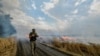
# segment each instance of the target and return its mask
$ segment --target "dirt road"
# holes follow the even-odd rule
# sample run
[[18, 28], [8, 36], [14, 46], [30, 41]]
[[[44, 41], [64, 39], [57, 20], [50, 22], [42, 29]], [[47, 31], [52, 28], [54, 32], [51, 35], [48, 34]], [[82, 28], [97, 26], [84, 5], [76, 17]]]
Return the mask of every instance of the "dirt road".
[[[41, 44], [37, 42], [37, 44], [35, 56], [67, 56], [67, 55], [59, 52], [59, 51], [51, 49], [51, 48]], [[31, 51], [30, 45], [29, 41], [21, 40], [19, 40], [17, 46], [17, 52], [16, 56], [32, 56]]]

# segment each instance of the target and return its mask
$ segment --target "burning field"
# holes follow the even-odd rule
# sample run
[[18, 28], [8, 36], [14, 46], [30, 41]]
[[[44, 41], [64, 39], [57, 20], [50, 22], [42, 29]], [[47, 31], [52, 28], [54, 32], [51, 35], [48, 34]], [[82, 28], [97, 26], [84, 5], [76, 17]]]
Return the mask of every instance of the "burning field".
[[16, 52], [17, 48], [16, 43], [14, 38], [0, 38], [0, 56], [16, 56]]
[[53, 47], [58, 49], [64, 52], [69, 53], [76, 54], [80, 56], [100, 56], [100, 44], [89, 43], [87, 44], [75, 42], [71, 42], [67, 41], [66, 42], [62, 42], [57, 39], [54, 39], [52, 43]]

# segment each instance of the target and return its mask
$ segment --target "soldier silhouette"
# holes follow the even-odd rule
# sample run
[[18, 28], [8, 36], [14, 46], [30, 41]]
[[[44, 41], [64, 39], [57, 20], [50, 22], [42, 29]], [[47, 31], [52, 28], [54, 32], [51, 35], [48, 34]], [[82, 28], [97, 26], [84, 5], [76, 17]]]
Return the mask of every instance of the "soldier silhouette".
[[31, 46], [31, 51], [33, 56], [35, 53], [36, 45], [36, 41], [37, 37], [39, 37], [36, 32], [35, 29], [32, 29], [32, 32], [29, 33], [30, 42]]

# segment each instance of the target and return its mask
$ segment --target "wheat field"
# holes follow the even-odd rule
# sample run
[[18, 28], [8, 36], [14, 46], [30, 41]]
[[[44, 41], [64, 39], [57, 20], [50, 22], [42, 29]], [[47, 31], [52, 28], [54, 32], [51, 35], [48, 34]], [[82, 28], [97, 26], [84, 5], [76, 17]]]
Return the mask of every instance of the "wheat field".
[[17, 47], [16, 44], [17, 46], [15, 39], [11, 37], [9, 38], [0, 38], [0, 56], [16, 56]]
[[80, 55], [81, 56], [100, 56], [100, 44], [89, 43], [87, 44], [82, 43], [70, 42], [60, 42], [60, 41], [56, 39], [57, 40], [53, 40], [52, 44], [54, 48], [59, 48], [57, 49], [61, 50], [65, 52], [68, 52]]

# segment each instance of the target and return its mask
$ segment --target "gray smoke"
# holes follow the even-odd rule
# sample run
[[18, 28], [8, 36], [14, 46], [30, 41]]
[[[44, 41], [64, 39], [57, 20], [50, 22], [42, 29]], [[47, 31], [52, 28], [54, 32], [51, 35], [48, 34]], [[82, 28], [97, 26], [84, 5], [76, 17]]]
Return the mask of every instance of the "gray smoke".
[[100, 29], [99, 31], [100, 27], [100, 21], [99, 17], [94, 17], [96, 18], [91, 18], [87, 19], [80, 21], [82, 20], [76, 20], [78, 21], [74, 22], [70, 28], [71, 29], [67, 29], [69, 30], [67, 31], [69, 35], [78, 36], [82, 36], [87, 37], [85, 36], [92, 37], [100, 37]]
[[13, 27], [11, 23], [11, 19], [12, 19], [9, 14], [4, 13], [3, 9], [2, 11], [3, 6], [1, 2], [3, 0], [0, 0], [0, 37], [8, 37], [16, 33], [16, 31], [14, 27]]
[[11, 21], [11, 19], [10, 15], [5, 15], [1, 14], [0, 17], [0, 37], [5, 37], [10, 36], [15, 33], [16, 33], [16, 31], [12, 25], [10, 19]]

